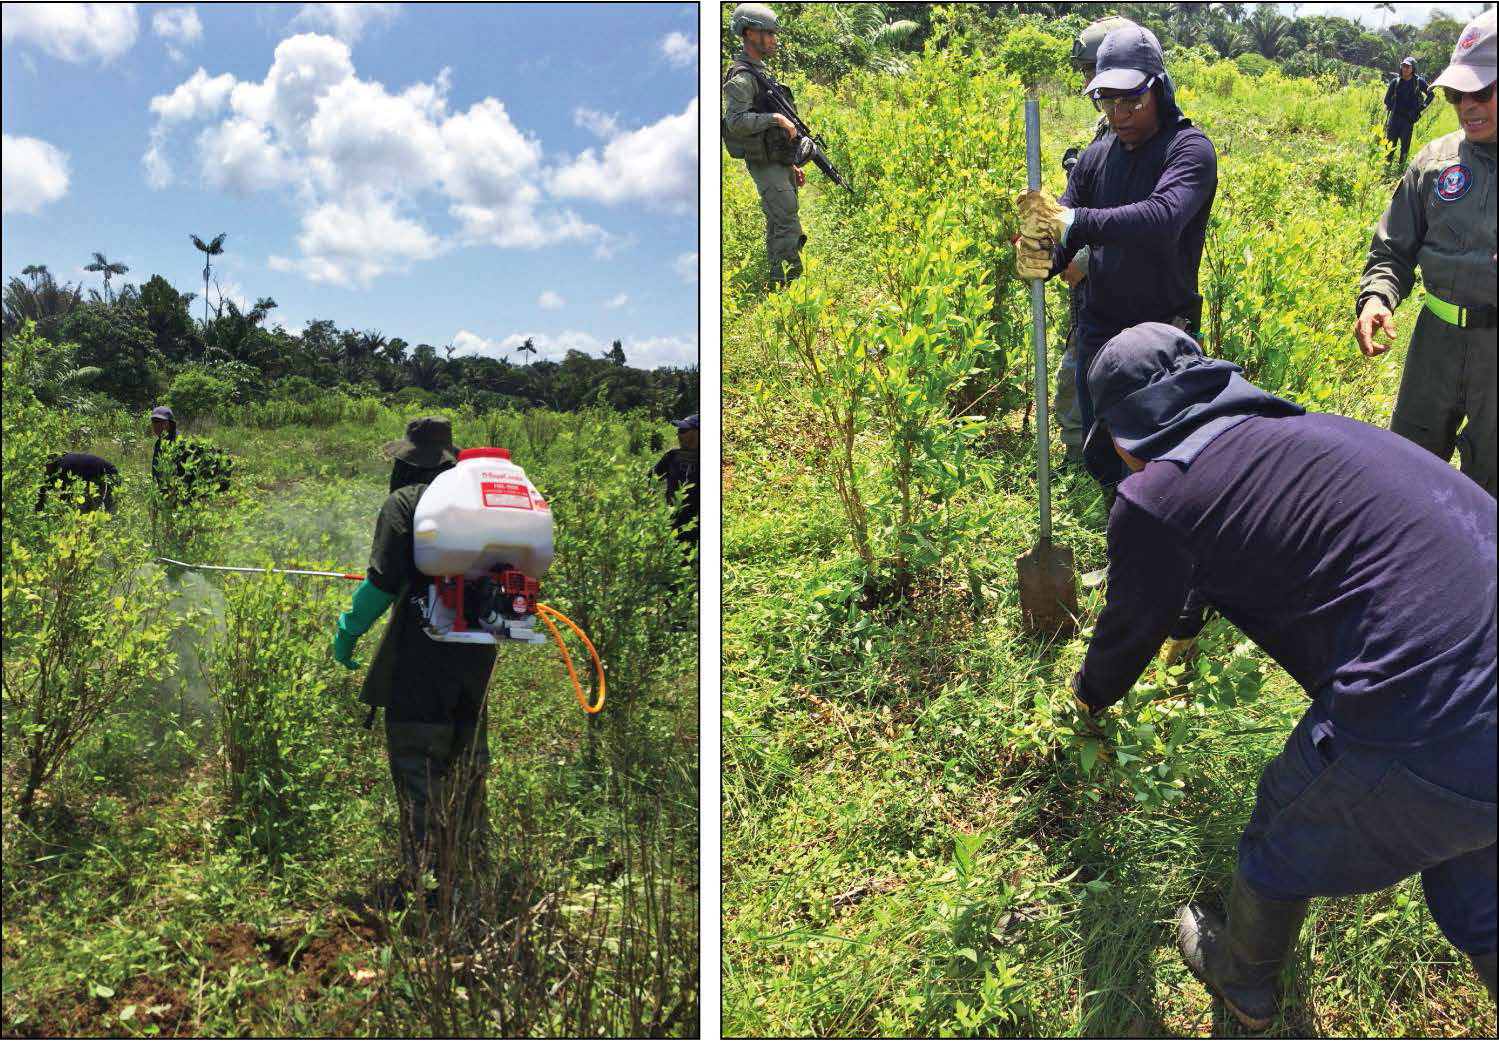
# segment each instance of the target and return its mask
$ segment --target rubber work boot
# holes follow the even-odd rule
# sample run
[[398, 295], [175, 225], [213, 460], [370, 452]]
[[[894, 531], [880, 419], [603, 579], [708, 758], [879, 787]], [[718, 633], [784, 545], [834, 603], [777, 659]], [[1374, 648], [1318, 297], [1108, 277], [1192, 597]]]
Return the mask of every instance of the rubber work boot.
[[1470, 959], [1487, 989], [1491, 1001], [1496, 1000], [1496, 958], [1499, 954], [1493, 952], [1483, 955], [1468, 955]]
[[1237, 873], [1230, 893], [1227, 926], [1195, 902], [1186, 904], [1178, 912], [1178, 946], [1189, 970], [1223, 1000], [1230, 1012], [1246, 1027], [1259, 1032], [1268, 1026], [1278, 1007], [1277, 989], [1280, 970], [1295, 942], [1309, 905], [1307, 900], [1282, 901], [1265, 898], [1254, 891]]

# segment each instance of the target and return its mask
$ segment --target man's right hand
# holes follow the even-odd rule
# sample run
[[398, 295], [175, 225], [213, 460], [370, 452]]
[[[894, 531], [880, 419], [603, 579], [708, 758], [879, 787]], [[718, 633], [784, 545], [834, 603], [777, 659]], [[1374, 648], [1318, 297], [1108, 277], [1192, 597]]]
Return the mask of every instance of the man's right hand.
[[1087, 272], [1086, 265], [1079, 265], [1076, 257], [1068, 265], [1062, 274], [1069, 288], [1075, 289], [1086, 278]]
[[777, 123], [787, 134], [788, 138], [795, 139], [798, 133], [794, 124], [788, 117], [781, 113], [774, 113], [773, 115]]
[[1048, 241], [1031, 239], [1020, 235], [1015, 242], [1017, 276], [1023, 280], [1045, 280], [1050, 276], [1052, 263], [1052, 246]]
[[1381, 332], [1392, 342], [1396, 334], [1396, 329], [1391, 311], [1380, 296], [1374, 295], [1366, 299], [1355, 325], [1355, 337], [1361, 352], [1367, 357], [1374, 357], [1390, 349], [1391, 344], [1375, 340], [1376, 333]]

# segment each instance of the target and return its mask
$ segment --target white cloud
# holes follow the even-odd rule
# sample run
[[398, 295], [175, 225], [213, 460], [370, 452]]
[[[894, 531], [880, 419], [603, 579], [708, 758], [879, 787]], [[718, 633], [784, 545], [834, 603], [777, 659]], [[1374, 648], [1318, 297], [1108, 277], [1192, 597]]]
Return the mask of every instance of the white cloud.
[[200, 134], [198, 141], [198, 155], [202, 175], [209, 185], [244, 196], [276, 186], [287, 180], [287, 165], [282, 150], [272, 143], [265, 127], [249, 119], [233, 118], [221, 124], [209, 127]]
[[[542, 142], [513, 123], [503, 103], [490, 96], [457, 113], [449, 109], [450, 70], [397, 91], [357, 75], [348, 43], [327, 35], [302, 33], [280, 41], [262, 81], [239, 80], [228, 74], [212, 77], [201, 68], [171, 91], [153, 98], [149, 106], [158, 119], [141, 160], [147, 183], [158, 188], [173, 181], [173, 139], [184, 125], [201, 124], [192, 138], [197, 165], [208, 185], [242, 194], [273, 190], [302, 211], [301, 256], [275, 258], [281, 270], [298, 272], [315, 281], [364, 288], [382, 272], [433, 256], [454, 244], [534, 249], [564, 242], [582, 243], [605, 255], [616, 243], [602, 228], [547, 200]], [[434, 192], [460, 228], [444, 243], [414, 219], [418, 202]], [[357, 231], [377, 229], [395, 234], [387, 249]], [[354, 246], [344, 243], [332, 226], [345, 222], [356, 229]]]
[[392, 3], [311, 3], [303, 5], [296, 17], [290, 23], [292, 27], [305, 27], [315, 30], [325, 30], [346, 43], [351, 44], [355, 43], [367, 27], [377, 22], [390, 22], [394, 17], [400, 5]]
[[[461, 329], [452, 339], [459, 355], [474, 354], [508, 359], [519, 364], [530, 362], [533, 357], [526, 353], [514, 354], [515, 348], [529, 338], [537, 349], [535, 359], [561, 361], [569, 350], [577, 350], [598, 358], [609, 349], [614, 337], [601, 338], [580, 330], [566, 330], [556, 333], [533, 331], [514, 332], [498, 339], [489, 339]], [[629, 366], [648, 369], [663, 366], [697, 366], [698, 343], [696, 339], [670, 336], [640, 337], [620, 337]]]
[[588, 199], [610, 205], [639, 200], [681, 212], [697, 204], [698, 102], [694, 97], [681, 114], [669, 116], [646, 128], [619, 134], [607, 143], [600, 156], [591, 148], [553, 174], [549, 190], [556, 196]]
[[203, 34], [202, 25], [195, 8], [191, 7], [162, 9], [152, 16], [152, 28], [154, 33], [163, 40], [168, 54], [175, 61], [186, 61], [182, 48], [200, 42]]
[[673, 270], [684, 282], [693, 283], [698, 281], [698, 251], [679, 254], [673, 263]]
[[273, 255], [268, 262], [272, 270], [301, 272], [309, 281], [366, 290], [377, 276], [391, 269], [404, 269], [413, 261], [430, 259], [442, 252], [442, 244], [416, 222], [397, 215], [393, 205], [370, 194], [346, 203], [326, 203], [304, 215], [298, 242], [301, 257], [295, 260]]
[[6, 3], [0, 11], [0, 36], [5, 44], [20, 42], [33, 44], [48, 55], [67, 62], [79, 63], [95, 59], [107, 64], [133, 47], [138, 31], [138, 22], [134, 3]]
[[697, 47], [695, 41], [683, 33], [674, 31], [667, 35], [661, 42], [661, 52], [670, 64], [679, 67], [683, 67], [693, 64], [697, 58]]
[[625, 338], [623, 345], [630, 366], [649, 369], [664, 366], [690, 367], [698, 365], [698, 343], [696, 338], [685, 338], [670, 336]]
[[211, 78], [201, 66], [194, 74], [167, 94], [153, 96], [148, 107], [165, 124], [201, 119], [213, 115], [222, 107], [235, 86], [235, 77], [226, 73]]
[[550, 290], [546, 290], [539, 295], [537, 303], [539, 307], [545, 310], [559, 310], [564, 307], [565, 301], [562, 296]]
[[618, 125], [616, 116], [580, 107], [574, 110], [574, 123], [601, 138], [607, 140], [618, 134]]
[[610, 298], [604, 302], [603, 307], [611, 310], [620, 308], [627, 304], [629, 299], [627, 294], [622, 292]]
[[6, 135], [0, 136], [0, 213], [20, 212], [36, 214], [42, 207], [63, 197], [67, 191], [70, 177], [68, 157], [56, 147], [39, 139]]

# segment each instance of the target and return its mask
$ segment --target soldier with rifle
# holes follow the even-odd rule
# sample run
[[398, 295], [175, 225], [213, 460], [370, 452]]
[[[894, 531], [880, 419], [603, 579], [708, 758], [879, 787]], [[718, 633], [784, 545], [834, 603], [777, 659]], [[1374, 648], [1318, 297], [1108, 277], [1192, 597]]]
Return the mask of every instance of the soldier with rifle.
[[805, 183], [804, 164], [811, 162], [836, 183], [847, 189], [848, 184], [827, 159], [819, 142], [797, 115], [791, 90], [776, 82], [763, 65], [776, 51], [779, 26], [775, 13], [762, 4], [744, 3], [735, 8], [731, 18], [731, 31], [744, 42], [731, 64], [723, 84], [724, 112], [721, 131], [730, 157], [743, 160], [756, 187], [766, 223], [766, 249], [772, 287], [783, 286], [801, 274], [800, 248], [807, 242], [798, 217], [798, 189]]

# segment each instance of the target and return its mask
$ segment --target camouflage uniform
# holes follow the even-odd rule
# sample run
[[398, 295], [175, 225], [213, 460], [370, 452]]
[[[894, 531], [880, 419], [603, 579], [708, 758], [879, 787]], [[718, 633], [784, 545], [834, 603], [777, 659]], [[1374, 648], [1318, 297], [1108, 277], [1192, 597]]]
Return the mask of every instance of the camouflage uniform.
[[[1374, 234], [1360, 286], [1356, 314], [1370, 295], [1381, 297], [1392, 312], [1411, 292], [1419, 265], [1427, 297], [1409, 344], [1391, 429], [1446, 460], [1457, 447], [1463, 471], [1494, 496], [1496, 492], [1496, 296], [1496, 144], [1470, 142], [1460, 129], [1431, 142], [1418, 153], [1397, 188]], [[1465, 309], [1460, 326], [1436, 314], [1447, 309], [1443, 304]]]
[[806, 240], [798, 216], [798, 194], [792, 163], [791, 139], [785, 134], [772, 113], [756, 111], [756, 99], [761, 90], [750, 68], [774, 83], [762, 63], [751, 58], [741, 49], [736, 55], [723, 86], [725, 143], [732, 158], [742, 158], [757, 190], [766, 223], [766, 250], [772, 284], [780, 285], [795, 278], [801, 273], [800, 251]]

